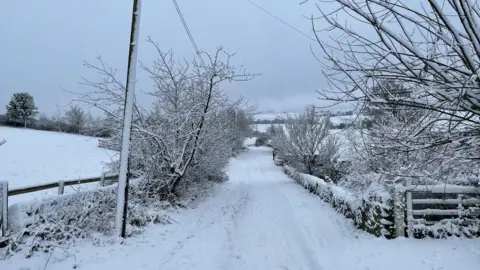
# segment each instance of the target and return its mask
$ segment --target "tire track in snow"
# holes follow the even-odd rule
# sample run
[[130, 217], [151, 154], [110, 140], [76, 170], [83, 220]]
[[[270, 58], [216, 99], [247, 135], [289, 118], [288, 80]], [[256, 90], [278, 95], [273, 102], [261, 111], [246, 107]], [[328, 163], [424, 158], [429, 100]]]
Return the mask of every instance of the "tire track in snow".
[[[292, 234], [298, 247], [302, 250], [303, 256], [307, 262], [309, 269], [324, 269], [320, 264], [317, 256], [314, 255], [318, 253], [317, 247], [315, 250], [307, 240], [309, 236], [304, 234], [304, 228], [306, 228], [306, 224], [301, 224], [296, 217], [294, 209], [291, 204], [285, 193], [276, 184], [275, 188], [275, 192], [271, 193], [277, 196], [276, 202], [278, 208], [283, 210], [281, 214], [286, 218], [282, 218], [282, 225], [284, 230]], [[322, 240], [320, 248], [325, 249], [325, 245]], [[269, 176], [271, 178], [274, 176], [271, 172]], [[285, 265], [285, 269], [288, 269]], [[264, 171], [262, 169], [262, 174]], [[264, 174], [265, 177], [268, 176]]]
[[322, 269], [315, 255], [315, 251], [301, 231], [301, 226], [295, 218], [293, 209], [278, 187], [286, 182], [284, 174], [279, 174], [274, 167], [265, 166], [265, 151], [254, 149], [253, 153], [255, 158], [250, 158], [246, 174], [249, 184], [250, 195], [247, 199], [247, 204], [244, 208], [243, 215], [237, 216], [238, 218], [234, 239], [236, 254], [243, 254], [243, 257], [236, 257], [238, 265], [228, 261], [230, 266], [223, 269]]
[[[269, 159], [270, 151], [260, 148], [251, 148], [249, 152], [245, 153], [230, 165], [229, 172], [229, 181], [218, 188], [216, 195], [203, 205], [199, 219], [188, 227], [188, 233], [177, 242], [171, 252], [164, 254], [162, 261], [168, 265], [186, 268], [200, 267], [200, 265], [209, 265], [211, 269], [239, 270], [250, 269], [287, 269], [291, 270], [310, 269], [324, 269], [329, 263], [331, 253], [330, 246], [342, 245], [345, 234], [336, 223], [336, 219], [323, 211], [326, 206], [319, 200], [294, 183]], [[210, 248], [212, 253], [205, 253], [207, 263], [198, 261], [198, 250], [192, 250], [188, 247], [198, 245], [198, 241], [208, 241], [204, 246]], [[337, 239], [341, 244], [334, 243]], [[177, 260], [183, 262], [175, 264]]]

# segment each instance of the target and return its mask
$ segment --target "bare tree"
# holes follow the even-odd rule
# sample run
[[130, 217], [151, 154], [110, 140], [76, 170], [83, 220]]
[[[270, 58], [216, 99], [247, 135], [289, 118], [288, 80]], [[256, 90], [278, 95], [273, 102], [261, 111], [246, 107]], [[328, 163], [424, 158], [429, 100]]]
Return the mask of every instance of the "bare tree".
[[329, 117], [321, 116], [312, 106], [296, 117], [288, 116], [286, 120], [285, 129], [276, 129], [272, 142], [275, 148], [290, 162], [296, 163], [302, 170], [311, 175], [330, 176], [330, 170], [335, 167], [338, 156], [338, 142], [335, 136], [329, 134], [330, 126], [330, 122]]
[[77, 105], [74, 105], [69, 108], [65, 113], [64, 120], [65, 118], [66, 123], [70, 126], [71, 132], [78, 133], [83, 129], [86, 123], [87, 119], [87, 115], [83, 109]]
[[56, 106], [56, 110], [55, 114], [52, 118], [52, 122], [54, 122], [56, 126], [56, 130], [59, 132], [63, 131], [62, 130], [62, 125], [63, 113], [61, 109], [60, 105], [57, 104]]
[[[149, 39], [149, 43], [158, 51], [158, 57], [151, 66], [141, 65], [153, 82], [153, 89], [147, 93], [153, 98], [153, 108], [149, 111], [143, 109], [135, 102], [133, 120], [131, 165], [137, 172], [145, 174], [152, 181], [149, 189], [150, 195], [169, 196], [177, 192], [178, 187], [191, 175], [200, 172], [211, 175], [222, 174], [234, 147], [232, 138], [239, 135], [240, 125], [231, 122], [231, 118], [227, 117], [229, 111], [241, 112], [246, 106], [243, 100], [229, 101], [220, 87], [222, 83], [230, 81], [244, 81], [252, 79], [254, 75], [246, 73], [230, 64], [231, 55], [219, 48], [213, 55], [202, 53], [205, 62], [181, 62], [175, 61], [172, 52], [162, 52], [157, 44]], [[100, 82], [93, 82], [85, 79], [83, 83], [93, 88], [93, 92], [80, 94], [80, 100], [103, 110], [116, 122], [120, 122], [124, 98], [125, 86], [115, 77], [115, 70], [109, 67], [99, 58], [99, 65], [84, 64], [104, 76], [104, 80]]]
[[[366, 0], [333, 0], [338, 6], [332, 11], [328, 11], [319, 3], [318, 8], [322, 16], [317, 19], [328, 23], [330, 27], [323, 30], [336, 37], [343, 37], [327, 41], [320, 38], [321, 29], [316, 29], [316, 19], [311, 20], [318, 41], [325, 57], [319, 60], [325, 65], [325, 74], [329, 80], [331, 88], [320, 92], [323, 99], [338, 102], [352, 101], [371, 108], [387, 111], [397, 108], [418, 114], [414, 124], [409, 120], [399, 121], [387, 115], [390, 125], [378, 126], [374, 137], [368, 137], [375, 141], [373, 153], [395, 152], [410, 157], [403, 159], [405, 163], [398, 166], [405, 166], [413, 171], [422, 171], [429, 175], [435, 174], [442, 175], [446, 167], [462, 164], [476, 162], [480, 159], [480, 116], [480, 8], [478, 2], [469, 0], [450, 0], [446, 1], [430, 0], [421, 1], [423, 5], [415, 10], [412, 4], [401, 1]], [[384, 95], [375, 94], [375, 85], [380, 85], [383, 80], [393, 80], [402, 84], [408, 91], [409, 95], [397, 95], [387, 88], [383, 88]], [[365, 34], [365, 30], [374, 32], [373, 38]], [[423, 170], [425, 164], [433, 165], [429, 170]], [[415, 154], [416, 158], [408, 161]]]
[[156, 85], [156, 94], [160, 102], [156, 109], [164, 112], [159, 114], [168, 115], [170, 120], [163, 122], [161, 126], [170, 125], [175, 131], [171, 145], [174, 149], [169, 149], [168, 153], [177, 153], [174, 157], [164, 156], [170, 160], [170, 181], [171, 189], [173, 193], [184, 177], [192, 162], [201, 149], [201, 145], [215, 144], [219, 142], [218, 132], [211, 132], [213, 125], [207, 123], [215, 121], [218, 116], [213, 113], [226, 108], [227, 100], [219, 85], [226, 81], [246, 81], [254, 77], [250, 74], [239, 73], [235, 67], [230, 64], [231, 55], [225, 52], [219, 47], [213, 56], [203, 52], [204, 57], [208, 59], [207, 64], [199, 63], [195, 61], [191, 62], [192, 70], [189, 64], [180, 64], [174, 62], [172, 53], [166, 54], [160, 51], [158, 44], [149, 40], [156, 48], [160, 57], [154, 64], [153, 69], [145, 68], [150, 74]]

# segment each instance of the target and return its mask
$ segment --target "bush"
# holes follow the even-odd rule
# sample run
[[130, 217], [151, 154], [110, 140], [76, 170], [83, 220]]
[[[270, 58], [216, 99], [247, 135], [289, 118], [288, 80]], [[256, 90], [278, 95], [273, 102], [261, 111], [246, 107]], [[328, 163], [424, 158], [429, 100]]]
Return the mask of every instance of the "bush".
[[[0, 238], [0, 257], [10, 256], [21, 251], [27, 258], [39, 251], [48, 253], [56, 247], [67, 248], [78, 241], [91, 241], [101, 245], [100, 239], [102, 235], [111, 236], [114, 231], [116, 200], [116, 186], [110, 186], [94, 190], [84, 191], [50, 198], [40, 203], [19, 203], [9, 207], [9, 226], [10, 232], [8, 237]], [[208, 190], [210, 186], [189, 183], [188, 197], [182, 197], [183, 201], [169, 202], [159, 200], [158, 196], [149, 192], [153, 182], [145, 180], [137, 180], [131, 186], [129, 193], [127, 232], [129, 236], [139, 234], [144, 226], [151, 224], [168, 224], [170, 220], [165, 211], [170, 206], [185, 206], [196, 202], [205, 197], [204, 193]]]
[[259, 147], [260, 146], [267, 146], [268, 144], [269, 138], [266, 136], [261, 136], [263, 137], [258, 137], [255, 141], [255, 146]]

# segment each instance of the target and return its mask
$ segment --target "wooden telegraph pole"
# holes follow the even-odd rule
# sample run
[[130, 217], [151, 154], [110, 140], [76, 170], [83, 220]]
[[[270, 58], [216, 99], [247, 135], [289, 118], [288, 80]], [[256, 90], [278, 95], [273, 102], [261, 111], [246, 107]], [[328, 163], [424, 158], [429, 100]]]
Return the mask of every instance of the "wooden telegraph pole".
[[122, 136], [120, 162], [120, 167], [118, 184], [117, 201], [115, 228], [117, 235], [124, 237], [126, 236], [126, 224], [128, 199], [129, 177], [129, 150], [131, 138], [132, 121], [135, 92], [135, 88], [137, 61], [138, 42], [140, 21], [141, 4], [141, 0], [133, 0], [133, 6], [131, 28], [128, 62], [127, 80], [125, 94], [124, 115]]

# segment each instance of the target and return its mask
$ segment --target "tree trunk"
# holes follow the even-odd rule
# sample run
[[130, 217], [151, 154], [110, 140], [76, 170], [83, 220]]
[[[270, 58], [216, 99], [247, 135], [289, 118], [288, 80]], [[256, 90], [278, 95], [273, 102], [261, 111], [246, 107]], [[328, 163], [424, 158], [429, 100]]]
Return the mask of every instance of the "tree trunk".
[[27, 119], [24, 119], [24, 128], [28, 127], [27, 126]]
[[169, 192], [174, 194], [175, 193], [177, 188], [181, 181], [183, 177], [179, 176], [177, 176], [174, 181], [172, 186], [170, 190], [171, 191]]
[[210, 80], [208, 96], [207, 98], [205, 107], [198, 126], [197, 131], [195, 134], [192, 151], [190, 155], [185, 163], [183, 172], [181, 176], [179, 175], [174, 181], [172, 187], [170, 191], [171, 193], [175, 193], [176, 189], [183, 178], [186, 172], [190, 166], [190, 163], [195, 155], [195, 154], [197, 150], [199, 138], [206, 120], [206, 115], [210, 107], [210, 103], [212, 99], [212, 94], [214, 86], [213, 79], [214, 81], [214, 77], [211, 77]]

